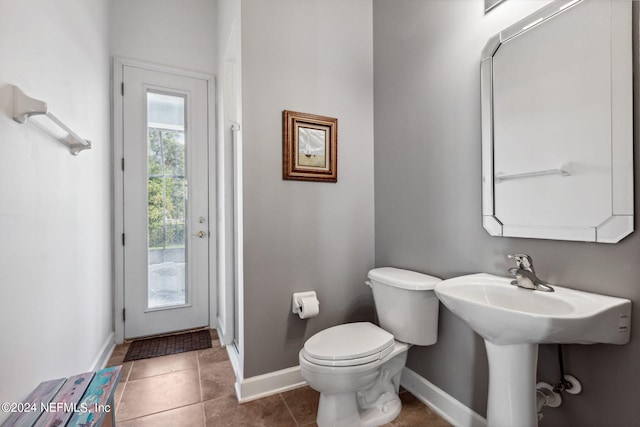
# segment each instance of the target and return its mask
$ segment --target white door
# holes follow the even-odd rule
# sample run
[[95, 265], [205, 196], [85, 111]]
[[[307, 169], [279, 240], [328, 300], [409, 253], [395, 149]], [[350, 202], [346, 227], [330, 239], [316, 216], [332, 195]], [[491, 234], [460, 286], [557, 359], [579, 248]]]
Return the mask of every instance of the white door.
[[159, 334], [205, 326], [209, 323], [209, 279], [208, 150], [208, 84], [206, 80], [129, 66], [123, 66], [123, 93], [124, 245], [124, 336], [128, 338]]

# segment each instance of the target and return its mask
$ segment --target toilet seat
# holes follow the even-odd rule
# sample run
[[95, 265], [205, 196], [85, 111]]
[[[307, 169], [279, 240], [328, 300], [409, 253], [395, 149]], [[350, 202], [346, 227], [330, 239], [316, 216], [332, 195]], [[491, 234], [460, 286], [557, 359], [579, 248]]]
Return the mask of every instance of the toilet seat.
[[369, 322], [360, 322], [340, 325], [321, 331], [305, 342], [303, 353], [305, 359], [314, 364], [325, 366], [355, 366], [373, 362], [388, 356], [393, 350], [395, 340], [392, 334]]

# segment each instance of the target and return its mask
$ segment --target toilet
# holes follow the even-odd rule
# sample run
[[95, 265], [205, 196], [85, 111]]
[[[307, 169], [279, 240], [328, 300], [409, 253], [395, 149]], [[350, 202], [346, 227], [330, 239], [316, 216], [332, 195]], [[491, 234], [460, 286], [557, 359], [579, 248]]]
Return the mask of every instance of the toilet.
[[433, 345], [437, 340], [439, 302], [433, 288], [441, 279], [411, 271], [389, 267], [370, 270], [367, 283], [372, 289], [380, 327], [368, 322], [361, 322], [339, 325], [320, 331], [307, 340], [299, 354], [301, 374], [310, 387], [320, 392], [317, 420], [318, 427], [367, 427], [385, 424], [397, 417], [402, 407], [398, 394], [401, 373], [406, 361], [408, 349], [413, 345]]

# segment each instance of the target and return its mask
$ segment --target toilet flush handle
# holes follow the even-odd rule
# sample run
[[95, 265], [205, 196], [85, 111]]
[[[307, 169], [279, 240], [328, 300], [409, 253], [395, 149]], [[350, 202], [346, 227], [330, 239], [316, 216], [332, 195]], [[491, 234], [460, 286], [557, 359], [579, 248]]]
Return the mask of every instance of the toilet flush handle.
[[368, 280], [367, 279], [364, 283], [371, 288], [372, 288], [372, 284], [371, 281]]

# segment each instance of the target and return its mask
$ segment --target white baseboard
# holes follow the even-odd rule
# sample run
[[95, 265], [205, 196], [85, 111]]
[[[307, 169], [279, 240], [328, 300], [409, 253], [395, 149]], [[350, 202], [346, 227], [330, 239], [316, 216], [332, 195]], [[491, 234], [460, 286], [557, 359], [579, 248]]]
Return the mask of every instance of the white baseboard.
[[426, 404], [447, 421], [457, 427], [487, 427], [487, 420], [438, 387], [408, 368], [404, 367], [401, 378], [401, 385], [424, 403]]
[[115, 348], [115, 333], [112, 331], [107, 337], [101, 348], [98, 352], [92, 364], [89, 368], [89, 371], [96, 371], [104, 368], [108, 362]]
[[241, 364], [239, 359], [240, 355], [234, 345], [232, 343], [224, 346], [227, 352], [228, 357], [233, 369], [236, 380], [234, 384], [234, 388], [238, 401], [240, 401], [241, 391], [240, 385], [243, 374], [241, 370]]
[[294, 367], [272, 372], [266, 374], [244, 379], [236, 383], [236, 390], [239, 402], [242, 403], [268, 396], [305, 386], [308, 383], [302, 378], [299, 365]]

